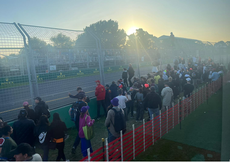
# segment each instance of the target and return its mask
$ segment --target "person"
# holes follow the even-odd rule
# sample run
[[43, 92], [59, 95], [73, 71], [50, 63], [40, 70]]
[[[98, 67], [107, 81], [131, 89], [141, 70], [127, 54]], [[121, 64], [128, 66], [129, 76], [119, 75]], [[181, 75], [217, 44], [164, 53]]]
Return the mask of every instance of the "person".
[[191, 79], [189, 78], [186, 79], [187, 83], [187, 84], [184, 85], [184, 96], [185, 98], [190, 97], [191, 94], [194, 89], [194, 87], [191, 83]]
[[155, 84], [158, 84], [158, 80], [162, 77], [160, 77], [160, 73], [158, 71], [155, 77], [154, 76]]
[[34, 132], [35, 124], [33, 120], [29, 119], [27, 119], [27, 111], [23, 109], [24, 110], [20, 110], [20, 112], [18, 116], [18, 121], [15, 121], [12, 126], [14, 131], [13, 132], [13, 138], [14, 140], [17, 144], [18, 145], [22, 143], [27, 143], [31, 145], [32, 146], [34, 146], [34, 140], [35, 140], [34, 136]]
[[129, 83], [130, 88], [132, 85], [132, 81], [131, 80], [133, 77], [135, 72], [132, 66], [132, 64], [129, 64], [129, 67], [127, 71], [129, 75], [129, 79], [128, 77]]
[[81, 109], [81, 113], [79, 123], [79, 136], [81, 140], [81, 151], [83, 156], [86, 157], [87, 155], [87, 149], [90, 148], [90, 152], [92, 153], [93, 152], [90, 140], [88, 140], [86, 139], [84, 134], [83, 127], [87, 125], [88, 126], [92, 126], [94, 124], [95, 120], [90, 117], [88, 110], [89, 110], [89, 106], [83, 106]]
[[66, 158], [64, 152], [65, 143], [64, 140], [67, 129], [66, 124], [63, 122], [62, 122], [58, 113], [54, 113], [53, 116], [53, 120], [50, 126], [50, 133], [51, 131], [50, 137], [53, 138], [53, 142], [57, 143], [56, 144], [56, 148], [58, 149], [58, 155], [56, 159], [56, 161], [60, 161], [62, 158], [65, 162], [66, 160]]
[[129, 100], [126, 92], [125, 96], [121, 95], [123, 94], [123, 90], [121, 89], [119, 89], [118, 92], [119, 96], [115, 97], [118, 98], [119, 102], [119, 103], [118, 107], [122, 109], [123, 109], [123, 110], [125, 114], [125, 118], [127, 122], [128, 119], [126, 106], [126, 102]]
[[95, 96], [97, 97], [97, 120], [101, 119], [100, 118], [100, 110], [101, 104], [104, 110], [105, 115], [105, 117], [107, 113], [105, 105], [105, 93], [106, 95], [105, 87], [102, 85], [101, 85], [99, 80], [95, 81], [97, 85], [95, 92]]
[[113, 81], [110, 87], [111, 93], [111, 97], [112, 99], [117, 96], [118, 96], [117, 90], [118, 92], [118, 87], [115, 82], [116, 81]]
[[163, 78], [164, 81], [168, 81], [168, 76], [165, 70], [163, 73], [162, 79]]
[[124, 80], [124, 84], [128, 87], [128, 81], [127, 80], [128, 76], [127, 69], [125, 67], [122, 74], [122, 79]]
[[164, 80], [162, 75], [160, 75], [160, 79], [158, 79], [158, 89], [159, 95], [164, 87]]
[[[105, 121], [105, 125], [108, 130], [108, 141], [109, 143], [115, 140], [115, 139], [120, 137], [120, 132], [121, 130], [125, 130], [126, 128], [125, 116], [124, 111], [120, 108], [118, 107], [119, 103], [119, 99], [118, 98], [114, 98], [111, 101], [112, 106], [113, 104], [113, 108], [108, 111], [108, 114]], [[119, 118], [115, 118], [116, 115], [120, 117]], [[114, 126], [116, 125], [117, 127]]]
[[36, 115], [34, 110], [29, 107], [29, 104], [26, 100], [24, 103], [23, 101], [23, 106], [25, 110], [26, 110], [28, 115], [27, 118], [33, 120], [35, 123], [36, 121]]
[[24, 143], [20, 143], [22, 144], [18, 145], [16, 149], [11, 152], [11, 154], [13, 154], [16, 161], [42, 161], [42, 159], [40, 155], [36, 153], [35, 152], [34, 148], [29, 145], [30, 144]]
[[37, 139], [38, 140], [42, 150], [43, 150], [43, 156], [42, 160], [44, 161], [48, 161], [49, 149], [49, 143], [51, 139], [50, 136], [50, 126], [48, 118], [44, 115], [42, 115], [39, 120], [37, 125], [34, 130], [34, 135]]
[[1, 139], [0, 137], [0, 148], [1, 146], [0, 151], [0, 160], [9, 160], [13, 159], [13, 155], [9, 152], [11, 151], [17, 147], [17, 144], [15, 142], [10, 136], [13, 132], [13, 128], [9, 125], [5, 123], [4, 124], [4, 125], [2, 129], [2, 135], [3, 135]]
[[49, 108], [47, 104], [43, 101], [42, 100], [40, 97], [36, 97], [35, 100], [36, 105], [35, 108], [35, 112], [37, 121], [38, 121], [42, 115], [46, 115], [49, 119], [50, 115]]
[[163, 88], [162, 92], [161, 90], [161, 95], [163, 98], [163, 108], [162, 112], [164, 112], [168, 106], [169, 109], [170, 107], [171, 109], [172, 104], [173, 90], [169, 87], [169, 83], [165, 83], [165, 88]]
[[134, 98], [137, 92], [138, 92], [138, 87], [137, 89], [138, 83], [135, 82], [131, 88], [129, 90], [131, 93], [130, 97], [131, 95], [131, 100], [127, 102], [129, 102], [128, 113], [127, 111], [127, 116], [128, 116], [130, 112], [131, 114], [131, 118], [135, 117], [133, 115], [134, 110], [133, 112], [134, 106]]
[[213, 82], [219, 79], [220, 75], [219, 74], [215, 69], [213, 73], [212, 73], [210, 78], [212, 82]]
[[155, 92], [155, 88], [152, 86], [150, 89], [150, 91], [144, 99], [144, 101], [146, 104], [147, 105], [151, 121], [153, 119], [152, 116], [153, 115], [155, 114], [157, 117], [159, 114], [159, 110], [160, 110], [162, 106], [162, 102], [160, 96], [156, 93]]
[[[86, 101], [84, 100], [86, 100], [86, 96], [83, 93], [79, 94], [78, 99], [78, 101], [72, 104], [71, 108], [69, 109], [69, 113], [70, 117], [73, 118], [73, 117], [70, 116], [74, 116], [73, 115], [75, 116], [75, 118], [71, 120], [75, 123], [75, 126], [77, 130], [77, 132], [78, 132], [73, 145], [72, 150], [72, 154], [75, 154], [76, 153], [76, 149], [80, 142], [81, 141], [79, 135], [79, 122], [81, 109], [83, 106], [87, 106], [88, 105]], [[77, 114], [73, 114], [74, 113], [75, 113]], [[74, 111], [75, 110], [77, 111]]]
[[69, 93], [69, 97], [72, 98], [77, 98], [78, 100], [79, 96], [79, 95], [83, 95], [83, 92], [85, 95], [85, 93], [82, 89], [81, 87], [77, 87], [77, 94], [75, 95], [73, 95]]
[[105, 104], [106, 108], [110, 105], [111, 95], [111, 89], [110, 91], [109, 86], [107, 83], [106, 87], [106, 91], [105, 100]]
[[142, 123], [144, 112], [144, 106], [143, 99], [144, 101], [143, 92], [142, 88], [139, 88], [139, 90], [136, 94], [134, 98], [136, 101], [137, 99], [137, 109], [136, 118], [136, 122], [138, 122], [140, 118], [140, 123], [141, 121]]

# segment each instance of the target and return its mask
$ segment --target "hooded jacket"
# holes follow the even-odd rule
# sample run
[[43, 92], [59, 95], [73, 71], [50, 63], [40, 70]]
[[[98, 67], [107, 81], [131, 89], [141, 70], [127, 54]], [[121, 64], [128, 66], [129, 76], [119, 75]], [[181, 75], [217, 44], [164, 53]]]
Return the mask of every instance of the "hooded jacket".
[[44, 101], [40, 101], [35, 107], [35, 112], [37, 120], [39, 120], [42, 115], [42, 114], [44, 110], [44, 109], [48, 109], [48, 107], [45, 103]]
[[96, 98], [97, 96], [97, 101], [105, 100], [105, 97], [106, 91], [104, 86], [100, 84], [100, 81], [99, 84], [96, 88], [95, 93]]
[[172, 99], [173, 95], [173, 90], [169, 87], [165, 87], [165, 89], [164, 87], [161, 93], [161, 94], [163, 98], [163, 106], [171, 106]]
[[152, 91], [148, 93], [144, 100], [144, 103], [145, 101], [147, 107], [151, 109], [153, 109], [160, 108], [160, 110], [162, 106], [162, 102], [161, 99], [159, 95]]
[[111, 99], [115, 98], [114, 97], [118, 96], [118, 91], [117, 93], [118, 89], [118, 86], [115, 84], [111, 84], [110, 88], [111, 92]]

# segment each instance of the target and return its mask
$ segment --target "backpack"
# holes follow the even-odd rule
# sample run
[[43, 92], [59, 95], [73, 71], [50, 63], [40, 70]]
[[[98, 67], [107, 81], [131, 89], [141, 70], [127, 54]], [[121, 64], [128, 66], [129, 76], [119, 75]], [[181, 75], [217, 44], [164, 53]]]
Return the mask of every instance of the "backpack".
[[87, 120], [88, 114], [85, 119], [85, 126], [83, 128], [84, 135], [86, 140], [91, 140], [94, 136], [93, 124], [92, 126], [88, 126], [86, 123], [86, 118]]
[[71, 113], [70, 117], [71, 115], [71, 121], [75, 121], [73, 122], [79, 121], [80, 111], [80, 107], [79, 109], [80, 104], [84, 101], [79, 101], [75, 102], [72, 106], [71, 111], [70, 115]]
[[113, 108], [110, 110], [113, 110], [115, 114], [114, 119], [114, 123], [111, 122], [114, 127], [116, 132], [119, 133], [121, 132], [119, 131], [123, 131], [124, 134], [126, 127], [125, 129], [125, 125], [124, 114], [123, 114], [121, 109], [118, 111]]
[[48, 119], [49, 117], [50, 119], [50, 113], [49, 108], [47, 104], [44, 105], [46, 106], [42, 108], [42, 115], [46, 115]]

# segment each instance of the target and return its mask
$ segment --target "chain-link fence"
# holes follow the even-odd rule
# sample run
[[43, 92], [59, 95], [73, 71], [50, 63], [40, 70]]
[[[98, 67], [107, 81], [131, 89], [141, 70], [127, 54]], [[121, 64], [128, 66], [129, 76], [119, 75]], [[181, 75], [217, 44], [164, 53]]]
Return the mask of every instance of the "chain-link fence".
[[[95, 80], [100, 80], [103, 85], [109, 84], [113, 81], [116, 81], [121, 78], [123, 68], [128, 68], [129, 62], [133, 65], [136, 76], [145, 75], [152, 71], [152, 63], [156, 60], [160, 60], [161, 64], [161, 68], [165, 66], [164, 64], [173, 63], [173, 58], [184, 55], [183, 56], [188, 58], [192, 55], [204, 57], [211, 57], [215, 60], [224, 63], [228, 63], [228, 57], [224, 58], [226, 52], [222, 51], [221, 59], [215, 56], [220, 50], [204, 49], [195, 49], [185, 44], [186, 48], [164, 48], [166, 49], [158, 48], [148, 50], [132, 49], [110, 49], [102, 48], [100, 37], [91, 31], [71, 30], [27, 25], [11, 23], [0, 23], [0, 84], [0, 116], [4, 116], [5, 120], [15, 119], [17, 115], [18, 110], [22, 108], [22, 102], [27, 101], [32, 104], [35, 97], [40, 96], [49, 106], [52, 109], [72, 103], [74, 100], [68, 97], [68, 93], [75, 94], [78, 86], [82, 87], [89, 97], [94, 97], [95, 84]], [[79, 43], [78, 39], [84, 32], [84, 37]], [[177, 42], [179, 45], [181, 42]]]

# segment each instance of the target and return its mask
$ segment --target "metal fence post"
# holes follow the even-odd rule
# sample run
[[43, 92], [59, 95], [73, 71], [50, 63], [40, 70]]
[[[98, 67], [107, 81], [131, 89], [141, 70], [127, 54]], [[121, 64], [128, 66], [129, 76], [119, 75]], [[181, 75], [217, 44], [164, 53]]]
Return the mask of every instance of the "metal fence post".
[[152, 114], [152, 140], [154, 146], [154, 114]]
[[145, 119], [143, 119], [143, 140], [144, 152], [145, 150]]
[[167, 124], [166, 131], [168, 134], [168, 112], [169, 108], [170, 107], [166, 106], [166, 114]]
[[178, 100], [178, 123], [179, 125], [180, 117], [180, 97]]
[[120, 133], [120, 137], [121, 147], [121, 161], [123, 161], [123, 134], [121, 129]]
[[135, 160], [135, 128], [134, 124], [132, 125], [133, 131], [133, 160]]
[[161, 137], [161, 110], [159, 110], [159, 119], [160, 123], [159, 121], [160, 125], [160, 139]]
[[[23, 38], [24, 44], [26, 55], [27, 70], [28, 74], [30, 90], [31, 99], [33, 104], [33, 106], [35, 106], [34, 99], [35, 97], [39, 96], [38, 90], [37, 79], [36, 72], [34, 64], [33, 56], [32, 52], [30, 55], [29, 52], [31, 52], [30, 42], [30, 38], [26, 31], [24, 29], [20, 24], [16, 25], [16, 23], [14, 23], [15, 26], [22, 36]], [[28, 45], [27, 47], [26, 41], [26, 37], [24, 36], [26, 35], [28, 38], [29, 46]], [[26, 34], [24, 35], [22, 32], [23, 31]], [[33, 62], [28, 62], [31, 61]], [[29, 47], [29, 49], [27, 48]]]
[[108, 151], [109, 153], [108, 148], [109, 150], [108, 143], [108, 138], [106, 138], [106, 160], [109, 161], [109, 154]]
[[174, 111], [175, 106], [173, 102], [173, 104], [172, 107], [173, 105], [172, 110], [173, 114], [172, 118], [174, 118], [172, 119], [173, 125], [173, 129], [174, 127], [174, 120], [175, 120]]
[[92, 160], [91, 159], [90, 154], [90, 148], [88, 148], [87, 151], [88, 157], [88, 161]]

